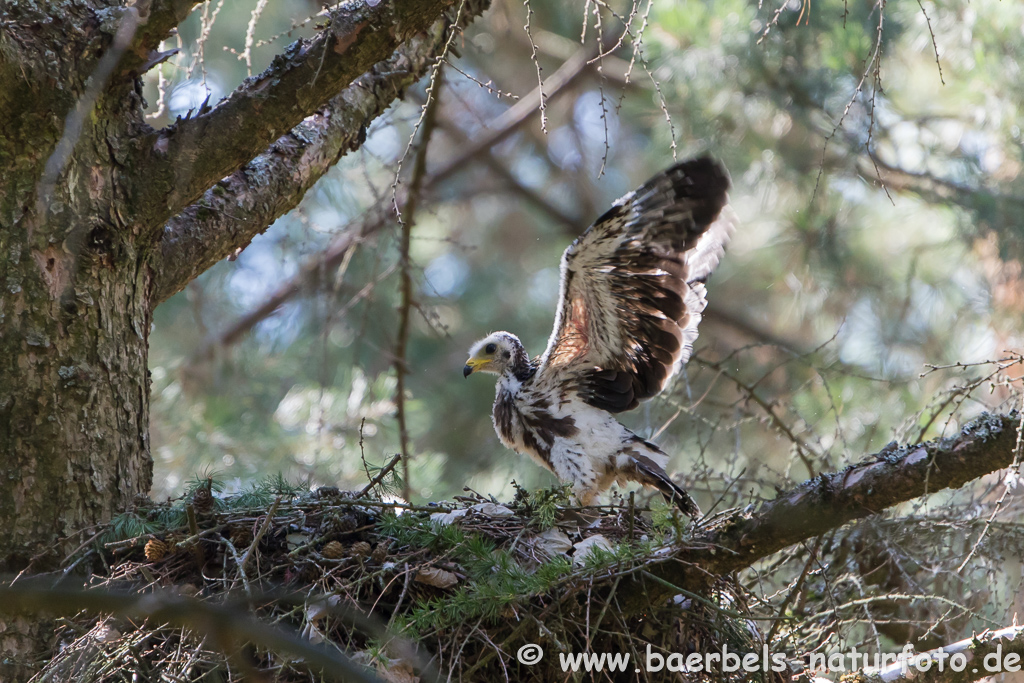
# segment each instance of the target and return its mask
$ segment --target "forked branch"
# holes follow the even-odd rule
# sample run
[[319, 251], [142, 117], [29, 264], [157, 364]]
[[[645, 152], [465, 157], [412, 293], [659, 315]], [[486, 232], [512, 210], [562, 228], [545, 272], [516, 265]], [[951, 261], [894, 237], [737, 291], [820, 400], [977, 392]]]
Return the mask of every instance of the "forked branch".
[[[136, 157], [128, 162], [136, 176], [145, 178], [128, 199], [140, 224], [154, 232], [170, 218], [200, 198], [211, 186], [252, 161], [285, 132], [299, 125], [306, 118], [319, 112], [331, 98], [350, 86], [375, 65], [387, 59], [405, 42], [425, 32], [436, 31], [439, 18], [451, 8], [452, 0], [411, 0], [400, 3], [343, 3], [330, 13], [331, 26], [310, 40], [295, 43], [263, 73], [244, 82], [229, 97], [211, 109], [179, 121], [140, 140]], [[466, 21], [484, 12], [489, 0], [465, 1], [458, 13]], [[399, 92], [387, 92], [389, 103]], [[441, 45], [448, 39], [447, 33], [441, 37]]]

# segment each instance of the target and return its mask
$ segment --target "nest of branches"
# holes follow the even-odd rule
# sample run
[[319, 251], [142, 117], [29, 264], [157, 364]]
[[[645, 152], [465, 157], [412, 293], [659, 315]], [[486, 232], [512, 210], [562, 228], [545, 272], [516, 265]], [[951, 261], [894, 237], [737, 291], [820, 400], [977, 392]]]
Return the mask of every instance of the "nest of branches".
[[[450, 503], [415, 506], [386, 500], [395, 475], [382, 472], [361, 492], [343, 492], [330, 487], [310, 491], [277, 479], [264, 481], [237, 495], [222, 496], [214, 479], [196, 481], [181, 499], [161, 504], [146, 503], [119, 517], [67, 561], [68, 566], [93, 568], [88, 592], [112, 596], [110, 613], [97, 618], [95, 610], [58, 621], [59, 652], [35, 680], [118, 681], [238, 680], [299, 681], [378, 679], [390, 681], [462, 680], [546, 681], [564, 678], [563, 662], [582, 653], [629, 654], [627, 668], [599, 673], [581, 659], [577, 667], [585, 680], [645, 680], [665, 674], [646, 673], [646, 657], [709, 651], [761, 652], [762, 638], [748, 610], [743, 589], [729, 579], [709, 577], [707, 591], [679, 595], [638, 615], [624, 616], [617, 605], [619, 580], [666, 556], [686, 533], [685, 520], [665, 506], [635, 505], [632, 497], [606, 506], [574, 507], [565, 488], [519, 493], [505, 505], [472, 492]], [[251, 636], [241, 615], [276, 627], [275, 633]], [[687, 680], [729, 680], [730, 673], [689, 674]], [[546, 654], [535, 662], [536, 651], [523, 646], [540, 646]], [[117, 609], [119, 595], [134, 607]], [[217, 609], [196, 615], [199, 604]], [[138, 599], [149, 595], [160, 608]], [[340, 663], [333, 669], [320, 654]], [[755, 680], [743, 673], [735, 680]]]

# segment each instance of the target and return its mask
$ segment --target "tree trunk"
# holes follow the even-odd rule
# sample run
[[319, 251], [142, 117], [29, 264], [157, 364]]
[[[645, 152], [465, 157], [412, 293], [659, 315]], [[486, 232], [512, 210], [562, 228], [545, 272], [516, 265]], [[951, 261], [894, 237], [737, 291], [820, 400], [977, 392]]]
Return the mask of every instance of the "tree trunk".
[[[16, 4], [4, 8], [2, 18], [32, 32], [6, 31], [0, 39], [0, 107], [15, 115], [0, 118], [0, 282], [0, 451], [5, 458], [0, 488], [0, 573], [54, 571], [67, 551], [89, 537], [90, 527], [107, 519], [150, 489], [152, 473], [148, 439], [149, 383], [147, 373], [147, 345], [151, 316], [149, 293], [153, 279], [146, 252], [138, 247], [129, 215], [121, 209], [126, 194], [119, 142], [141, 128], [141, 99], [135, 78], [120, 79], [98, 98], [93, 115], [79, 118], [83, 124], [71, 151], [47, 201], [40, 201], [47, 165], [98, 62], [97, 44], [109, 43], [118, 25], [104, 26], [101, 14], [81, 3], [47, 7], [48, 18]], [[4, 651], [0, 680], [22, 679], [47, 625], [35, 618], [0, 622], [0, 638]]]

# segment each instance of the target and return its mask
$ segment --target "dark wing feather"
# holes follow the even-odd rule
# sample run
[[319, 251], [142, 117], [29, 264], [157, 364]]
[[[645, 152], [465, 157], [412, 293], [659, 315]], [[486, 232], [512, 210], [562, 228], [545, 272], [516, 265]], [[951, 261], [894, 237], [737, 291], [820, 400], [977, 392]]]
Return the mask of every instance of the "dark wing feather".
[[724, 167], [708, 156], [674, 165], [618, 201], [565, 251], [562, 258], [560, 302], [553, 331], [537, 373], [554, 381], [569, 381], [587, 403], [615, 413], [633, 408], [642, 400], [655, 396], [690, 355], [698, 321], [706, 304], [703, 283], [717, 264], [734, 227], [730, 212], [724, 211], [730, 182]]

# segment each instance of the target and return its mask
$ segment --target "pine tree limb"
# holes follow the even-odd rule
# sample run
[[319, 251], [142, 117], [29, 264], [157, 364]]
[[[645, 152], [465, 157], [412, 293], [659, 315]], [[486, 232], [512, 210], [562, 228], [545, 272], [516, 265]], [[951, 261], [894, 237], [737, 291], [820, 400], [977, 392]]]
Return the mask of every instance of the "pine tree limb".
[[[903, 662], [889, 665], [876, 672], [865, 671], [857, 680], [866, 683], [904, 683], [910, 681], [917, 683], [965, 683], [989, 677], [999, 673], [1020, 671], [1024, 670], [1024, 626], [1015, 625], [996, 631], [988, 631], [954, 643], [914, 655]], [[954, 655], [963, 655], [962, 664], [953, 661]]]
[[[452, 28], [452, 17], [445, 17], [435, 22], [429, 30], [411, 38], [389, 58], [370, 69], [317, 112], [309, 116], [241, 169], [213, 180], [216, 184], [205, 192], [200, 200], [169, 220], [163, 228], [155, 270], [154, 305], [174, 294], [215, 263], [247, 245], [255, 235], [264, 232], [274, 220], [296, 206], [309, 188], [346, 153], [361, 146], [370, 123], [384, 112], [403, 90], [425, 74], [443, 48]], [[462, 10], [463, 24], [484, 10], [488, 0], [475, 0]]]
[[885, 449], [839, 472], [820, 475], [778, 495], [776, 499], [740, 510], [720, 523], [696, 529], [691, 539], [672, 555], [647, 566], [646, 570], [665, 583], [646, 581], [639, 574], [618, 587], [618, 598], [624, 613], [638, 613], [673, 596], [673, 586], [697, 592], [712, 578], [738, 571], [793, 544], [813, 538], [849, 522], [875, 514], [900, 503], [947, 488], [957, 488], [974, 479], [1009, 466], [1013, 462], [1020, 417], [1015, 412], [1009, 415], [984, 415], [964, 426], [957, 435], [897, 449]]
[[[294, 133], [279, 141], [282, 132], [300, 126], [307, 117], [322, 116], [325, 104], [343, 90], [349, 89], [376, 64], [386, 60], [407, 42], [427, 33], [437, 41], [429, 41], [433, 58], [448, 39], [454, 0], [410, 0], [398, 3], [340, 3], [329, 13], [330, 26], [320, 31], [314, 38], [295, 42], [261, 74], [247, 80], [228, 97], [213, 107], [139, 139], [136, 153], [125, 163], [140, 180], [127, 201], [143, 230], [159, 234], [160, 225], [199, 199], [218, 181], [242, 168], [278, 140], [276, 148], [297, 138]], [[466, 23], [489, 7], [489, 0], [466, 0], [458, 13]], [[377, 94], [389, 103], [399, 91], [391, 90]], [[262, 168], [256, 163], [254, 182], [260, 180]], [[409, 70], [398, 64], [400, 73]]]

